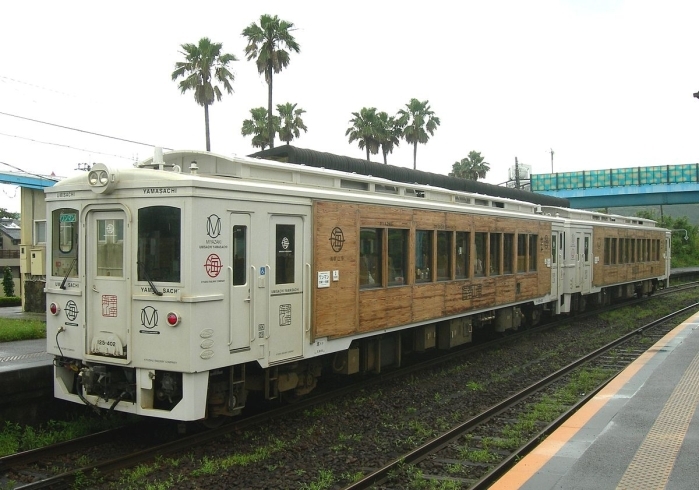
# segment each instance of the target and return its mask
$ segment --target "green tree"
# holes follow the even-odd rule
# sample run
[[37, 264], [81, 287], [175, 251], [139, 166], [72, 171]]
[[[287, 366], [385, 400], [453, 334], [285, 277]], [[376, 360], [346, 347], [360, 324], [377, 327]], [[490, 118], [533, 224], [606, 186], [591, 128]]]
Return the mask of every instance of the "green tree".
[[11, 212], [9, 211], [5, 208], [0, 207], [0, 218], [11, 218], [17, 220], [21, 219], [20, 218], [20, 213], [16, 212]]
[[699, 262], [699, 227], [692, 225], [686, 216], [674, 218], [671, 216], [665, 215], [660, 218], [652, 211], [644, 210], [636, 212], [636, 216], [656, 221], [659, 227], [671, 230], [671, 267], [676, 268], [681, 267], [696, 266]]
[[307, 128], [300, 116], [307, 111], [301, 108], [297, 108], [297, 104], [288, 103], [283, 104], [279, 104], [276, 106], [279, 114], [280, 124], [278, 130], [280, 140], [286, 142], [287, 146], [294, 138], [298, 139], [300, 136], [300, 130], [307, 132]]
[[[252, 146], [264, 150], [269, 144], [269, 139], [268, 132], [269, 128], [268, 123], [267, 110], [263, 107], [250, 109], [251, 118], [243, 121], [241, 132], [242, 136], [253, 136], [252, 141]], [[276, 131], [279, 126], [279, 118], [275, 116], [273, 119], [273, 130]]]
[[484, 159], [480, 152], [470, 151], [467, 157], [460, 160], [454, 163], [451, 175], [457, 177], [465, 179], [477, 181], [479, 178], [484, 179], [487, 173], [490, 169], [489, 165]]
[[228, 64], [238, 59], [232, 54], [222, 54], [222, 43], [212, 43], [209, 38], [204, 37], [200, 39], [197, 45], [189, 43], [182, 44], [180, 53], [184, 56], [185, 61], [176, 62], [175, 69], [171, 75], [173, 81], [183, 77], [178, 86], [183, 94], [189, 90], [193, 90], [195, 101], [204, 107], [205, 116], [206, 150], [210, 152], [209, 106], [213, 104], [216, 100], [220, 101], [222, 97], [222, 91], [216, 83], [220, 83], [229, 94], [233, 92], [231, 84], [235, 77], [228, 69]]
[[349, 143], [357, 141], [360, 149], [366, 149], [366, 156], [368, 162], [370, 159], [370, 154], [377, 154], [379, 150], [380, 144], [379, 140], [380, 136], [378, 130], [378, 117], [375, 107], [368, 108], [364, 107], [358, 112], [351, 113], [354, 117], [349, 121], [351, 125], [346, 131], [345, 135], [349, 137]]
[[394, 148], [399, 145], [403, 129], [396, 117], [390, 116], [385, 112], [379, 112], [376, 116], [376, 138], [381, 148], [384, 164], [387, 164], [387, 154], [392, 153]]
[[248, 43], [245, 50], [248, 61], [255, 59], [259, 74], [265, 74], [265, 80], [268, 86], [268, 132], [270, 149], [274, 147], [274, 132], [272, 128], [273, 106], [273, 74], [278, 73], [288, 66], [290, 59], [290, 51], [300, 53], [300, 46], [292, 35], [294, 24], [280, 19], [276, 16], [265, 15], [260, 16], [260, 24], [252, 23], [242, 31], [242, 35], [247, 38]]
[[436, 129], [440, 124], [440, 120], [431, 109], [428, 100], [422, 101], [412, 98], [404, 109], [399, 110], [399, 124], [404, 128], [402, 135], [406, 142], [413, 145], [414, 169], [416, 169], [416, 156], [418, 143], [422, 144], [426, 144], [430, 136], [433, 136]]
[[13, 297], [15, 293], [14, 292], [14, 283], [11, 269], [9, 267], [5, 267], [4, 270], [3, 280], [2, 282], [4, 293], [6, 297]]

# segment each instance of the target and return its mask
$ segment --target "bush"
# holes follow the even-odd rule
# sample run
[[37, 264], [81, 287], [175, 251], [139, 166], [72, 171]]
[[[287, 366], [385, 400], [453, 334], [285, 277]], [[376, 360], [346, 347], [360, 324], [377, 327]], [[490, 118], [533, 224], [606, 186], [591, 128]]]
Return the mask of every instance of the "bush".
[[21, 298], [19, 297], [12, 296], [8, 297], [0, 297], [0, 307], [22, 306], [21, 305]]
[[5, 267], [4, 272], [3, 279], [2, 283], [5, 296], [10, 297], [14, 297], [14, 283], [12, 273], [10, 267]]

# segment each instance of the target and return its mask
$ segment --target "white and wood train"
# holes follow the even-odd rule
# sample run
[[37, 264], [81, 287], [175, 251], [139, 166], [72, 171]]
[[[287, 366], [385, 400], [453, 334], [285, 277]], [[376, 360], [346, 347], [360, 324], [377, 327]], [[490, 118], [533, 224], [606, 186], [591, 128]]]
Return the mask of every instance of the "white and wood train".
[[584, 309], [587, 304], [650, 293], [666, 284], [669, 274], [669, 232], [649, 220], [561, 208], [380, 179], [362, 175], [249, 158], [227, 157], [204, 152], [156, 152], [154, 157], [132, 168], [116, 169], [97, 163], [88, 173], [61, 181], [47, 190], [47, 350], [55, 356], [55, 397], [95, 407], [182, 421], [240, 414], [251, 391], [269, 398], [303, 395], [313, 389], [323, 372], [350, 374], [399, 365], [404, 354], [434, 348], [446, 349], [471, 341], [473, 329], [509, 330], [538, 322], [543, 315], [556, 315]]

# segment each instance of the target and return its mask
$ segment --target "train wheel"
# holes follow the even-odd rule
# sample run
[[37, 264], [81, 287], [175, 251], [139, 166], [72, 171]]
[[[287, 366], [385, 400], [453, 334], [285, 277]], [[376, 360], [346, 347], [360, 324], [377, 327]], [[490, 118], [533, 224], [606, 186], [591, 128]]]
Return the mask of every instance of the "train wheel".
[[212, 429], [219, 428], [227, 421], [228, 417], [222, 416], [218, 416], [208, 417], [202, 420], [202, 424], [207, 428]]
[[525, 309], [525, 313], [526, 325], [528, 327], [533, 327], [537, 326], [540, 322], [542, 318], [542, 310], [535, 306]]
[[221, 415], [217, 414], [213, 414], [214, 412], [211, 405], [207, 405], [207, 411], [206, 416], [201, 422], [204, 427], [211, 429], [219, 428], [225, 423], [228, 417]]

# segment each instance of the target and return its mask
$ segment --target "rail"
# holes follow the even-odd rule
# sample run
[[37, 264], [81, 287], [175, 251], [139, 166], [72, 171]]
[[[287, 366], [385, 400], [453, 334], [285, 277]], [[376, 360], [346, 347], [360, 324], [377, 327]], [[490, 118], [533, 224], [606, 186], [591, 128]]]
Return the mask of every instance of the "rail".
[[[577, 368], [649, 329], [666, 321], [686, 311], [698, 307], [699, 303], [695, 303], [640, 327], [573, 362], [515, 394], [478, 415], [392, 461], [351, 485], [344, 490], [355, 490], [368, 489], [385, 481], [390, 475], [406, 465], [414, 465], [439, 451], [479, 425], [504, 412], [533, 394], [540, 391]], [[470, 488], [479, 490], [487, 488], [504, 473], [516, 461], [538, 444], [541, 438], [550, 434], [607, 383], [603, 383], [576, 404], [518, 450], [514, 452]]]

